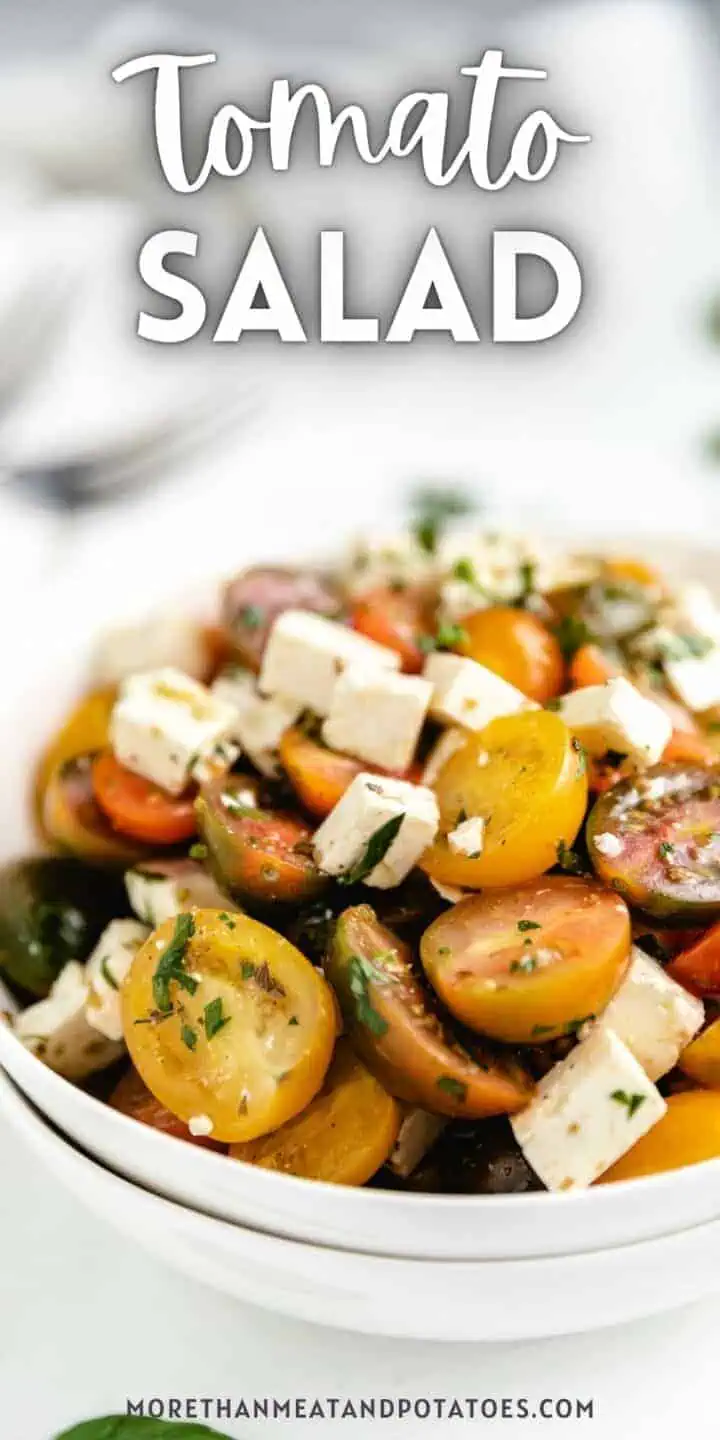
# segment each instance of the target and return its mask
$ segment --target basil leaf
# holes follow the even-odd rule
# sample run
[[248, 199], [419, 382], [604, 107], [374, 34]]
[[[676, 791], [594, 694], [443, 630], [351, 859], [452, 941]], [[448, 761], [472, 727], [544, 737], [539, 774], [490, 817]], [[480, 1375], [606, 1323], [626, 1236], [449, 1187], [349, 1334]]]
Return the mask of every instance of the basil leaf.
[[116, 1415], [90, 1420], [74, 1426], [57, 1436], [55, 1440], [176, 1440], [220, 1440], [229, 1440], [231, 1438], [201, 1424], [180, 1422], [130, 1415]]
[[343, 874], [337, 877], [339, 884], [351, 885], [361, 882], [384, 858], [396, 837], [405, 818], [405, 811], [392, 817], [376, 830], [368, 841], [364, 854], [354, 866]]

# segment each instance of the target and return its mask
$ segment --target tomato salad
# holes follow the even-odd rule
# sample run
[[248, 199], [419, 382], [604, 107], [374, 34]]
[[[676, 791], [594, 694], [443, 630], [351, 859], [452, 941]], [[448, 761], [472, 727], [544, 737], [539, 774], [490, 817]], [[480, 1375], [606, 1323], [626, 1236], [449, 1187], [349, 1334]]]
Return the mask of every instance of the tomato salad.
[[46, 851], [0, 871], [0, 971], [16, 1002], [15, 1034], [45, 1063], [137, 1121], [248, 1163], [312, 1179], [449, 1192], [567, 1190], [691, 1164], [720, 1154], [720, 614], [702, 586], [673, 584], [643, 559], [554, 552], [531, 541], [435, 524], [360, 546], [324, 570], [256, 565], [225, 584], [211, 626], [170, 614], [100, 641], [88, 687], [39, 762], [33, 800]]

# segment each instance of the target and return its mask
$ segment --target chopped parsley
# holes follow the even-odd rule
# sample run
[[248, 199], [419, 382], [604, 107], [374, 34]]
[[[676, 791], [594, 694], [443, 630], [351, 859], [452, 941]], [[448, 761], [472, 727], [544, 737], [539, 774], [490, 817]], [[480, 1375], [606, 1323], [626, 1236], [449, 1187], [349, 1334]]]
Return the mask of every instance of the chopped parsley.
[[451, 953], [450, 947], [445, 945], [438, 947], [437, 954], [442, 957]]
[[100, 965], [100, 971], [101, 975], [111, 989], [118, 991], [120, 987], [115, 977], [112, 973], [109, 967], [109, 961], [107, 956], [102, 958]]
[[658, 847], [658, 854], [660, 858], [668, 858], [673, 854], [674, 848], [672, 844], [667, 841], [662, 841]]
[[[538, 966], [538, 958], [532, 954], [528, 954], [511, 962], [510, 967], [510, 973], [532, 973]], [[530, 944], [530, 941], [526, 941], [525, 944]]]
[[246, 960], [242, 960], [240, 967], [241, 978], [246, 981], [251, 979], [255, 975], [256, 967], [252, 961]]
[[362, 956], [356, 954], [351, 956], [348, 965], [348, 974], [349, 986], [354, 1002], [355, 1015], [358, 1021], [379, 1038], [388, 1031], [388, 1024], [373, 1006], [370, 998], [369, 987], [371, 983], [376, 983], [381, 977], [373, 964]]
[[453, 622], [442, 622], [434, 635], [424, 634], [419, 637], [418, 644], [423, 653], [430, 653], [440, 650], [453, 650], [463, 645], [468, 639], [467, 630], [462, 626]]
[[236, 928], [236, 921], [232, 919], [227, 912], [220, 912], [220, 920], [225, 924], [228, 929], [233, 930]]
[[181, 1028], [181, 1037], [182, 1041], [189, 1050], [193, 1051], [196, 1049], [198, 1037], [197, 1031], [187, 1024], [183, 1024]]
[[471, 513], [475, 507], [471, 498], [465, 493], [457, 489], [426, 486], [420, 488], [411, 499], [411, 506], [414, 516], [412, 532], [419, 547], [425, 554], [432, 555], [436, 553], [439, 540], [448, 520]]
[[217, 997], [204, 1006], [203, 1021], [208, 1042], [213, 1039], [230, 1021], [231, 1017], [223, 1015], [223, 1004], [222, 997]]
[[264, 623], [266, 616], [265, 611], [259, 606], [252, 604], [247, 604], [240, 612], [238, 618], [240, 623], [250, 630], [256, 630]]
[[467, 1097], [467, 1085], [453, 1076], [449, 1075], [441, 1075], [436, 1082], [437, 1089], [438, 1089], [463, 1103]]
[[541, 929], [541, 925], [537, 922], [527, 919], [521, 919], [517, 924], [517, 931], [524, 932]]
[[632, 1119], [638, 1110], [645, 1101], [646, 1097], [644, 1094], [633, 1092], [628, 1092], [621, 1089], [617, 1089], [611, 1093], [610, 1098], [617, 1103], [626, 1107], [627, 1111], [628, 1119]]
[[567, 873], [574, 874], [584, 874], [583, 867], [580, 857], [561, 839], [557, 845], [557, 863], [560, 868]]
[[296, 1028], [299, 1024], [299, 1020], [296, 1015], [292, 1015], [288, 1021], [288, 1025]]
[[459, 558], [455, 563], [452, 570], [453, 577], [458, 580], [473, 585], [476, 583], [476, 575], [475, 568], [472, 562], [469, 558]]
[[202, 843], [195, 843], [190, 848], [188, 853], [190, 858], [197, 861], [205, 861], [208, 857], [208, 849], [206, 845]]
[[593, 641], [595, 637], [584, 620], [572, 615], [566, 615], [560, 620], [554, 632], [564, 658], [570, 660], [582, 646]]
[[531, 1032], [532, 1036], [539, 1038], [539, 1037], [553, 1034], [555, 1030], [555, 1026], [543, 1025], [534, 1025]]
[[384, 858], [398, 834], [405, 817], [405, 811], [393, 816], [382, 825], [370, 836], [363, 854], [355, 865], [338, 877], [338, 884], [351, 885], [362, 882]]
[[191, 913], [181, 913], [176, 917], [174, 933], [169, 943], [160, 957], [152, 981], [153, 997], [158, 1011], [168, 1014], [173, 1008], [170, 993], [170, 983], [175, 983], [190, 994], [195, 994], [199, 984], [185, 969], [185, 956], [188, 945], [195, 932], [195, 922]]

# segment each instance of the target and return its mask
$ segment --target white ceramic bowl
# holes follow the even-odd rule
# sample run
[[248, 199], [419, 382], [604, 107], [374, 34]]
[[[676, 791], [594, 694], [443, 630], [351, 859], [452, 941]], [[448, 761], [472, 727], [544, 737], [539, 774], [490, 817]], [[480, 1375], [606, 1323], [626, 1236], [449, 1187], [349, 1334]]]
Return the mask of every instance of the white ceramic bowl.
[[0, 1118], [13, 1127], [38, 1158], [84, 1205], [175, 1269], [223, 1293], [295, 1318], [376, 1335], [446, 1341], [494, 1341], [538, 1338], [609, 1326], [673, 1308], [720, 1290], [720, 1221], [692, 1228], [678, 1235], [584, 1255], [484, 1262], [418, 1261], [361, 1255], [289, 1241], [223, 1222], [160, 1198], [89, 1159], [52, 1129], [0, 1072]]
[[[275, 1235], [367, 1254], [435, 1260], [483, 1260], [571, 1255], [653, 1239], [709, 1222], [720, 1215], [720, 1160], [646, 1180], [570, 1194], [479, 1197], [410, 1195], [370, 1190], [348, 1190], [287, 1177], [228, 1160], [153, 1131], [113, 1111], [51, 1073], [0, 1024], [0, 1063], [35, 1104], [69, 1137], [117, 1171], [165, 1195], [214, 1216]], [[58, 630], [39, 659], [41, 677], [0, 709], [0, 784], [3, 802], [0, 818], [0, 852], [5, 856], [33, 846], [28, 824], [27, 788], [34, 758], [83, 683], [87, 646], [95, 627], [91, 615], [58, 611]], [[653, 546], [653, 559], [699, 578], [713, 579], [715, 557], [702, 551], [682, 554]]]

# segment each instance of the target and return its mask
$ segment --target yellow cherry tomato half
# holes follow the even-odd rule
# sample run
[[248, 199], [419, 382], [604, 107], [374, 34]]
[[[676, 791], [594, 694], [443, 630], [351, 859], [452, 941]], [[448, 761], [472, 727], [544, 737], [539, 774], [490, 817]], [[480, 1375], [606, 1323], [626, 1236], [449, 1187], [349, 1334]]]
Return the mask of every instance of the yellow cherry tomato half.
[[323, 1087], [303, 1112], [269, 1135], [231, 1147], [231, 1157], [268, 1169], [316, 1180], [353, 1186], [363, 1186], [388, 1159], [398, 1137], [402, 1115], [401, 1109], [354, 1053], [347, 1041], [341, 1041]]
[[543, 622], [532, 612], [510, 607], [490, 607], [467, 616], [461, 623], [465, 636], [460, 648], [465, 655], [482, 664], [515, 686], [531, 699], [544, 703], [562, 692], [565, 676], [565, 662], [557, 639]]
[[[429, 876], [443, 884], [472, 888], [512, 886], [536, 877], [555, 865], [563, 848], [571, 846], [582, 824], [587, 804], [588, 784], [584, 752], [556, 713], [536, 710], [496, 719], [454, 751], [443, 765], [434, 784], [441, 816], [440, 834], [420, 863]], [[464, 818], [483, 817], [485, 825], [482, 849], [475, 857], [453, 852], [447, 837]]]
[[122, 992], [124, 1036], [134, 1064], [148, 1088], [164, 1106], [188, 1125], [199, 1117], [215, 1140], [231, 1143], [253, 1139], [279, 1127], [301, 1111], [320, 1089], [332, 1056], [336, 1032], [336, 1010], [331, 990], [322, 976], [296, 948], [270, 928], [240, 913], [200, 909], [179, 915], [158, 928], [136, 955]]
[[49, 744], [38, 762], [35, 775], [34, 792], [36, 815], [42, 826], [42, 812], [46, 791], [55, 773], [66, 762], [86, 753], [105, 749], [109, 742], [110, 718], [117, 694], [115, 687], [107, 687], [90, 692], [81, 698], [66, 717], [59, 730]]
[[466, 898], [438, 917], [425, 932], [421, 944], [421, 960], [431, 984], [449, 1011], [473, 1030], [512, 1044], [541, 1043], [576, 1032], [580, 1024], [601, 1014], [623, 978], [628, 965], [631, 942], [630, 915], [623, 901], [597, 884], [570, 876], [550, 876], [515, 889]]
[[614, 1165], [596, 1183], [604, 1184], [644, 1177], [685, 1167], [720, 1157], [720, 1093], [708, 1090], [690, 1090], [669, 1096], [665, 1115]]
[[720, 1019], [716, 1019], [691, 1042], [683, 1052], [678, 1063], [681, 1070], [699, 1085], [712, 1089], [720, 1089]]

